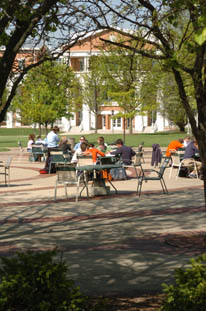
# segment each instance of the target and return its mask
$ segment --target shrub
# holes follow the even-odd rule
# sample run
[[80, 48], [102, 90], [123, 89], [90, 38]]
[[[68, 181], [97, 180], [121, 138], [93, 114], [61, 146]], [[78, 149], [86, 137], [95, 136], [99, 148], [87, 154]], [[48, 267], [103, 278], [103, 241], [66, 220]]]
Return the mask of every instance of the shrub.
[[77, 311], [94, 310], [91, 308], [87, 309], [88, 298], [81, 293], [79, 287], [75, 286], [73, 281], [67, 278], [67, 268], [65, 262], [61, 259], [57, 262], [52, 258], [57, 255], [57, 251], [47, 251], [49, 252], [37, 253], [32, 252], [22, 253], [17, 253], [13, 258], [1, 258], [2, 264], [0, 270], [0, 311], [62, 311], [66, 310], [73, 311]]
[[190, 260], [191, 267], [185, 269], [181, 268], [175, 270], [175, 285], [169, 285], [163, 284], [164, 289], [162, 290], [166, 293], [166, 297], [163, 303], [161, 310], [164, 311], [206, 311], [206, 255], [204, 254], [195, 259]]

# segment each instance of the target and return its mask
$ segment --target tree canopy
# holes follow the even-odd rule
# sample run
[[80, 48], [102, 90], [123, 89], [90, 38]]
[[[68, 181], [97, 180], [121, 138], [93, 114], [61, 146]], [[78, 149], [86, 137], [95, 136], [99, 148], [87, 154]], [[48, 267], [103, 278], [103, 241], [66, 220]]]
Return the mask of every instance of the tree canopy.
[[[26, 73], [32, 68], [37, 66], [46, 60], [58, 58], [67, 49], [72, 46], [83, 36], [90, 30], [96, 29], [96, 25], [89, 23], [86, 17], [82, 15], [81, 8], [76, 8], [73, 2], [66, 0], [2, 0], [0, 4], [0, 44], [1, 48], [0, 57], [0, 122], [4, 120], [7, 111], [14, 96], [18, 86]], [[30, 63], [14, 72], [14, 64], [16, 56], [22, 47], [28, 47], [32, 50], [43, 46], [48, 46], [51, 53], [45, 53], [46, 49], [40, 49], [35, 63]], [[9, 83], [8, 96], [6, 101], [2, 100], [6, 88]]]
[[30, 70], [28, 74], [19, 88], [19, 91], [14, 98], [13, 108], [18, 109], [22, 122], [29, 124], [37, 123], [39, 126], [44, 125], [53, 124], [58, 119], [62, 117], [70, 117], [72, 111], [76, 111], [81, 104], [81, 99], [80, 84], [77, 77], [74, 74], [66, 65], [60, 65], [54, 62], [47, 61], [37, 67]]

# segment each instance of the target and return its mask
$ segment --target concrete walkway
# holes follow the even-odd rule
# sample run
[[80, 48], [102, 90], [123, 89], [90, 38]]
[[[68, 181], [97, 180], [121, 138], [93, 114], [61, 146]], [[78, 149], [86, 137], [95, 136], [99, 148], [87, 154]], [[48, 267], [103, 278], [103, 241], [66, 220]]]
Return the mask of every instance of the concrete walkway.
[[[165, 181], [169, 190], [169, 195], [163, 195], [159, 181], [144, 183], [140, 199], [136, 195], [137, 180], [116, 181], [115, 185], [119, 191], [116, 196], [112, 190], [112, 195], [87, 199], [83, 197], [78, 203], [74, 202], [75, 187], [69, 187], [70, 198], [65, 199], [63, 186], [58, 187], [58, 200], [54, 202], [54, 185], [56, 178], [55, 174], [47, 175], [39, 175], [39, 169], [43, 168], [44, 163], [28, 162], [28, 155], [16, 149], [8, 153], [1, 153], [1, 160], [6, 159], [9, 153], [13, 156], [11, 171], [11, 187], [6, 187], [3, 182], [3, 176], [0, 175], [0, 205], [1, 211], [0, 224], [0, 255], [10, 255], [17, 251], [34, 250], [46, 250], [58, 247], [63, 253], [63, 257], [68, 264], [70, 275], [86, 294], [133, 294], [159, 291], [163, 282], [171, 282], [174, 269], [187, 263], [190, 258], [206, 251], [203, 239], [206, 233], [206, 222], [203, 191], [203, 184], [201, 180], [182, 178], [176, 179], [174, 173], [170, 180], [168, 168], [165, 175]], [[145, 167], [150, 167], [151, 153], [147, 150]]]

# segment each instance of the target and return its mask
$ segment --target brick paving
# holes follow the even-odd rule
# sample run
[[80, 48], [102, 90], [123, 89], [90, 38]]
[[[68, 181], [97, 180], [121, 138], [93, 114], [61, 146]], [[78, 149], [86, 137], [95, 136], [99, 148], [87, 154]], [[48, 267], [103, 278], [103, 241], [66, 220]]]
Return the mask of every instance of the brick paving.
[[[116, 181], [115, 185], [119, 191], [116, 196], [112, 189], [111, 196], [98, 197], [86, 199], [85, 192], [79, 202], [75, 202], [75, 187], [68, 187], [69, 198], [65, 198], [63, 186], [58, 186], [58, 199], [54, 202], [54, 192], [55, 174], [47, 175], [40, 175], [39, 170], [43, 168], [44, 163], [28, 162], [28, 154], [20, 153], [17, 149], [9, 152], [13, 157], [11, 169], [11, 183], [10, 188], [4, 185], [2, 176], [0, 174], [0, 255], [9, 256], [18, 251], [34, 250], [39, 251], [58, 248], [69, 266], [70, 275], [86, 294], [114, 294], [118, 293], [129, 294], [161, 291], [162, 282], [172, 282], [172, 274], [175, 268], [185, 264], [190, 258], [205, 252], [206, 220], [202, 180], [180, 178], [176, 180], [175, 174], [169, 179], [169, 168], [166, 172], [165, 181], [169, 190], [169, 195], [163, 195], [159, 182], [149, 182], [143, 185], [143, 191], [140, 199], [136, 195], [137, 180]], [[145, 155], [145, 167], [150, 167], [150, 152]], [[7, 157], [9, 153], [1, 153], [1, 160]]]

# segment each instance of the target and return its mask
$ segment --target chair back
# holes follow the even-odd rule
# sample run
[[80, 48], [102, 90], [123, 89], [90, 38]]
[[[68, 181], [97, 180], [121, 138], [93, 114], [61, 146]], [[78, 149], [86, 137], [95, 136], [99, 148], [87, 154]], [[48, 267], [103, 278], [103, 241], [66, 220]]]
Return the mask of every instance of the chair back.
[[64, 163], [65, 161], [64, 154], [63, 156], [63, 151], [50, 151], [51, 162], [54, 163]]
[[43, 147], [39, 145], [32, 145], [32, 153], [41, 154], [43, 154]]
[[100, 164], [102, 165], [111, 164], [115, 164], [118, 160], [119, 162], [119, 157], [113, 156], [105, 156], [107, 157], [103, 157], [99, 158]]
[[164, 158], [164, 160], [161, 165], [159, 171], [159, 177], [161, 178], [163, 175], [165, 170], [168, 166], [170, 159], [168, 158]]
[[5, 164], [5, 168], [8, 169], [9, 169], [12, 159], [12, 158], [13, 157], [9, 156], [6, 161]]
[[63, 183], [63, 182], [76, 183], [77, 181], [77, 172], [74, 166], [58, 166], [57, 164], [56, 169], [57, 178], [58, 182]]
[[180, 159], [181, 160], [184, 158], [185, 148], [179, 148], [177, 152]]
[[142, 153], [141, 152], [137, 152], [134, 157], [133, 164], [133, 165], [137, 166], [141, 166]]
[[172, 166], [174, 166], [178, 167], [180, 163], [180, 158], [178, 153], [172, 153], [171, 156], [172, 162]]
[[87, 155], [77, 155], [77, 166], [92, 165], [94, 164], [92, 157], [93, 156], [89, 154]]

